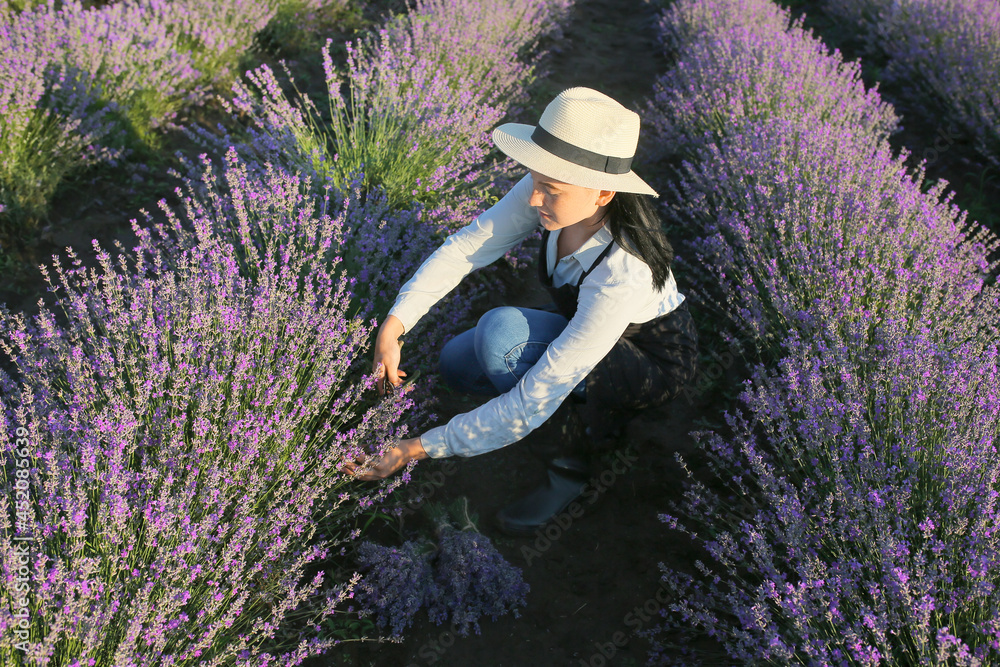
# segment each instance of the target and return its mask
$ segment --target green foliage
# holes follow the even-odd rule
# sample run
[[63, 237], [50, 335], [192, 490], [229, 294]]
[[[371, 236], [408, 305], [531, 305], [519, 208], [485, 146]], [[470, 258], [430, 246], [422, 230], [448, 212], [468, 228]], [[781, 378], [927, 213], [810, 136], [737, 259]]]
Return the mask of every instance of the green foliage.
[[38, 216], [45, 211], [54, 191], [66, 174], [78, 166], [75, 156], [59, 159], [59, 149], [66, 138], [61, 130], [63, 119], [37, 108], [27, 123], [26, 130], [17, 138], [7, 136], [6, 127], [0, 124], [0, 151], [4, 156], [4, 160], [0, 161], [0, 200], [4, 209], [0, 213], [0, 237], [10, 240], [26, 237], [34, 229]]
[[21, 12], [27, 9], [30, 9], [42, 3], [43, 0], [5, 0], [4, 9], [0, 13], [0, 14], [8, 12]]
[[[44, 218], [54, 194], [67, 177], [85, 167], [89, 161], [81, 158], [93, 137], [76, 131], [67, 118], [47, 108], [31, 109], [21, 132], [15, 137], [6, 123], [0, 123], [0, 153], [5, 157], [0, 163], [0, 241], [14, 246], [31, 241], [40, 221]], [[89, 110], [95, 114], [107, 111], [94, 103]]]
[[357, 4], [343, 0], [339, 2], [328, 2], [319, 7], [306, 0], [282, 0], [278, 5], [274, 16], [265, 28], [255, 37], [255, 46], [262, 51], [278, 56], [310, 57], [322, 49], [327, 38], [333, 34], [349, 34], [365, 27], [365, 20]]
[[317, 114], [310, 114], [309, 119], [313, 133], [299, 138], [304, 153], [321, 156], [314, 166], [317, 172], [342, 189], [350, 183], [355, 174], [363, 173], [365, 190], [378, 186], [384, 188], [392, 206], [405, 206], [415, 199], [427, 201], [438, 198], [437, 193], [417, 190], [422, 180], [429, 180], [443, 152], [447, 155], [450, 146], [455, 146], [450, 137], [439, 135], [436, 141], [432, 135], [415, 144], [413, 139], [414, 133], [420, 132], [420, 119], [401, 112], [386, 93], [384, 87], [378, 82], [371, 87], [351, 86], [345, 98], [336, 98], [331, 90], [328, 122], [324, 123]]

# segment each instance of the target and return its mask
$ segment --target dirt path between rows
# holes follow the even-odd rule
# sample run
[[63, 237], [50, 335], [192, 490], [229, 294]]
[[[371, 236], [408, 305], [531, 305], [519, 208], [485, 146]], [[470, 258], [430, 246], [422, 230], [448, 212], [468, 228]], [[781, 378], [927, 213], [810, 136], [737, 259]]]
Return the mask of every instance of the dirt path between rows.
[[[549, 667], [645, 664], [649, 643], [637, 633], [652, 626], [664, 596], [660, 591], [658, 562], [665, 561], [688, 570], [696, 557], [687, 539], [668, 530], [657, 518], [681, 492], [682, 475], [673, 455], [695, 456], [696, 446], [689, 434], [698, 418], [718, 418], [719, 410], [709, 404], [708, 397], [693, 391], [664, 410], [648, 413], [632, 421], [619, 444], [619, 463], [604, 471], [588, 500], [586, 513], [566, 527], [552, 526], [535, 538], [506, 538], [491, 523], [496, 511], [542, 482], [543, 468], [518, 444], [474, 458], [422, 462], [415, 473], [411, 491], [430, 490], [432, 501], [448, 501], [464, 495], [482, 518], [480, 527], [510, 562], [522, 568], [530, 590], [528, 605], [519, 618], [483, 619], [481, 636], [458, 637], [446, 627], [429, 623], [423, 613], [402, 644], [362, 644], [316, 664], [332, 665]], [[536, 85], [539, 109], [561, 90], [579, 85], [597, 88], [636, 110], [667, 65], [656, 40], [657, 7], [644, 0], [578, 0], [558, 51], [551, 52], [548, 76]], [[530, 281], [507, 304], [531, 306], [548, 299]], [[442, 421], [477, 404], [457, 397], [445, 397], [438, 415]], [[724, 362], [715, 368], [703, 368], [701, 373], [731, 373]]]

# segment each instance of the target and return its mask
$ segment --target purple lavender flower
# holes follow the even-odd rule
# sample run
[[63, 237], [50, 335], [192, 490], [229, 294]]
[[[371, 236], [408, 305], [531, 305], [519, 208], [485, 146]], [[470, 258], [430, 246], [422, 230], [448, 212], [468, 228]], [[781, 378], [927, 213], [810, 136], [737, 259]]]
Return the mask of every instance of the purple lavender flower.
[[714, 478], [731, 480], [728, 485], [707, 487], [692, 476], [685, 499], [665, 520], [691, 535], [711, 555], [699, 578], [665, 569], [664, 581], [676, 592], [667, 621], [697, 627], [720, 638], [732, 657], [741, 661], [801, 661], [810, 664], [877, 664], [888, 657], [911, 664], [931, 663], [937, 654], [967, 654], [964, 664], [989, 664], [999, 658], [995, 620], [1000, 612], [1000, 591], [997, 587], [1000, 467], [995, 437], [1000, 427], [1000, 374], [997, 365], [995, 325], [984, 325], [978, 339], [957, 343], [946, 334], [909, 334], [905, 321], [888, 322], [874, 337], [861, 326], [842, 336], [831, 326], [811, 343], [790, 336], [778, 370], [757, 369], [742, 398], [745, 408], [727, 419], [734, 436], [698, 434], [713, 459]]
[[518, 608], [524, 606], [529, 587], [523, 580], [521, 570], [506, 561], [487, 537], [479, 533], [468, 510], [467, 501], [463, 498], [446, 508], [431, 504], [426, 507], [436, 523], [434, 543], [423, 540], [409, 540], [399, 548], [363, 543], [359, 549], [359, 563], [366, 574], [359, 589], [358, 598], [364, 612], [373, 614], [379, 627], [389, 626], [396, 637], [412, 623], [419, 610], [425, 606], [430, 619], [439, 625], [448, 622], [457, 634], [465, 637], [471, 629], [480, 632], [479, 619], [487, 614], [494, 620], [510, 611], [518, 615]]
[[123, 153], [119, 129], [111, 115], [118, 106], [98, 100], [100, 90], [90, 72], [59, 57], [67, 40], [65, 26], [52, 11], [40, 9], [17, 16], [0, 17], [0, 43], [4, 54], [0, 62], [0, 201], [8, 210], [4, 217], [4, 226], [17, 224], [16, 228], [4, 230], [6, 234], [17, 234], [24, 221], [44, 212], [55, 189], [66, 175], [88, 165], [121, 157]]
[[[305, 576], [306, 569], [358, 536], [342, 527], [405, 481], [405, 475], [387, 484], [364, 487], [340, 471], [340, 462], [364, 454], [377, 455], [406, 432], [398, 423], [410, 400], [374, 401], [373, 379], [360, 377], [372, 324], [351, 314], [350, 279], [340, 274], [329, 244], [339, 238], [338, 222], [315, 209], [306, 183], [276, 170], [265, 180], [244, 179], [234, 163], [227, 191], [215, 191], [214, 209], [188, 201], [194, 229], [171, 239], [166, 226], [135, 230], [141, 240], [132, 253], [115, 259], [96, 246], [99, 267], [88, 270], [71, 251], [69, 268], [55, 261], [56, 279], [51, 285], [63, 318], [43, 307], [34, 323], [0, 309], [0, 348], [17, 364], [20, 386], [4, 377], [0, 430], [5, 463], [12, 458], [17, 424], [30, 431], [30, 491], [34, 515], [15, 524], [12, 512], [0, 511], [0, 572], [7, 592], [20, 565], [14, 536], [31, 536], [32, 618], [29, 654], [41, 659], [74, 638], [73, 658], [112, 654], [111, 662], [191, 663], [203, 655], [293, 663], [326, 650], [335, 642], [316, 635], [319, 622], [335, 613], [349, 594], [352, 583]], [[263, 648], [279, 630], [292, 645]], [[9, 592], [0, 619], [8, 628], [13, 621]], [[12, 498], [14, 481], [5, 469], [0, 488]], [[12, 645], [0, 644], [13, 660]], [[224, 224], [227, 215], [242, 226]]]
[[[695, 282], [694, 289], [734, 324], [735, 339], [749, 354], [765, 360], [747, 384], [741, 411], [727, 416], [729, 434], [697, 433], [711, 460], [708, 478], [691, 476], [682, 500], [664, 520], [699, 543], [709, 555], [694, 575], [664, 567], [664, 581], [675, 594], [664, 625], [649, 635], [665, 642], [669, 627], [696, 629], [715, 637], [739, 663], [876, 664], [990, 664], [1000, 658], [996, 619], [1000, 611], [998, 571], [1000, 386], [997, 358], [996, 236], [972, 224], [951, 204], [942, 184], [925, 189], [922, 172], [909, 173], [884, 143], [892, 113], [857, 84], [856, 70], [843, 69], [821, 48], [801, 51], [802, 63], [784, 56], [787, 44], [806, 43], [797, 26], [776, 27], [770, 2], [745, 3], [735, 19], [729, 2], [676, 3], [670, 17], [695, 17], [705, 25], [673, 30], [678, 69], [666, 75], [650, 113], [673, 141], [663, 149], [686, 160], [671, 188], [670, 215], [691, 233], [679, 261]], [[847, 122], [821, 101], [845, 94]], [[660, 643], [653, 662], [669, 660]], [[733, 19], [751, 28], [730, 30]]]
[[[675, 4], [666, 16], [681, 22], [672, 31], [668, 22], [664, 27], [674, 46], [685, 45], [676, 65], [657, 81], [647, 114], [659, 152], [686, 157], [715, 139], [730, 136], [743, 127], [774, 119], [809, 127], [815, 124], [836, 125], [872, 144], [884, 140], [895, 130], [898, 120], [892, 108], [880, 99], [875, 89], [866, 91], [861, 81], [859, 63], [844, 63], [838, 52], [830, 52], [822, 42], [796, 25], [786, 30], [787, 16], [766, 0], [745, 3]], [[706, 22], [717, 17], [721, 25], [706, 26]]]
[[883, 318], [901, 316], [960, 331], [970, 324], [969, 313], [994, 264], [991, 257], [998, 245], [995, 237], [965, 219], [965, 214], [947, 202], [941, 183], [927, 190], [920, 174], [908, 174], [902, 158], [893, 158], [887, 143], [871, 148], [870, 138], [857, 140], [842, 127], [776, 119], [756, 124], [705, 149], [700, 162], [686, 164], [669, 200], [670, 215], [691, 230], [678, 262], [706, 301], [723, 305], [723, 317], [733, 322], [738, 337], [753, 336], [764, 350], [791, 330], [804, 330], [830, 320], [878, 322]]
[[907, 103], [937, 117], [942, 116], [962, 128], [966, 135], [975, 139], [982, 154], [996, 165], [1000, 165], [1000, 26], [1000, 6], [990, 0], [906, 0], [888, 3], [865, 0], [825, 0], [825, 12], [860, 30], [867, 52], [889, 59], [882, 78], [898, 85], [900, 93]]
[[[208, 145], [222, 150], [238, 142], [241, 153], [315, 174], [319, 180], [345, 189], [358, 176], [367, 188], [380, 184], [395, 206], [417, 200], [436, 204], [431, 222], [449, 231], [476, 211], [497, 175], [482, 167], [490, 147], [488, 133], [523, 94], [524, 81], [532, 76], [535, 57], [526, 62], [520, 58], [547, 32], [555, 31], [568, 6], [565, 0], [534, 0], [526, 4], [503, 0], [467, 0], [445, 3], [430, 0], [417, 3], [410, 14], [391, 20], [378, 34], [348, 45], [347, 68], [342, 72], [334, 69], [328, 46], [324, 51], [327, 100], [305, 99], [297, 106], [289, 102], [270, 68], [262, 67], [248, 74], [248, 82], [234, 84], [231, 111], [249, 119], [251, 127], [245, 142], [195, 131], [197, 136]], [[317, 107], [329, 111], [330, 121], [321, 122]], [[453, 215], [455, 219], [444, 218], [437, 212]]]
[[78, 0], [43, 3], [21, 12], [0, 14], [0, 143], [0, 201], [23, 218], [43, 213], [56, 187], [69, 173], [96, 162], [113, 162], [123, 157], [126, 130], [146, 141], [153, 140], [155, 129], [171, 122], [182, 109], [204, 101], [211, 86], [228, 77], [239, 56], [248, 49], [254, 36], [275, 12], [271, 4], [232, 0], [222, 3], [152, 0], [127, 0], [87, 8]]
[[[843, 67], [839, 58], [794, 25], [786, 31], [769, 21], [774, 6], [762, 1], [744, 7], [748, 29], [682, 29], [676, 35], [690, 35], [677, 67], [663, 77], [649, 108], [650, 123], [660, 130], [661, 151], [687, 158], [675, 183], [667, 183], [669, 214], [689, 236], [677, 261], [696, 281], [693, 291], [707, 302], [724, 304], [724, 317], [733, 320], [739, 334], [757, 336], [765, 347], [789, 330], [834, 317], [872, 319], [913, 310], [915, 304], [943, 319], [937, 325], [962, 327], [968, 306], [994, 265], [989, 258], [998, 246], [995, 237], [965, 220], [965, 215], [949, 204], [941, 182], [925, 194], [922, 173], [908, 174], [902, 158], [894, 159], [885, 140], [896, 120], [890, 108], [861, 86], [856, 66]], [[733, 18], [719, 7], [700, 6], [696, 12], [679, 3], [669, 16], [721, 17], [724, 26]]]
[[451, 526], [443, 526], [440, 531], [437, 558], [435, 564], [435, 587], [431, 590], [428, 611], [430, 619], [439, 624], [450, 622], [452, 628], [461, 636], [466, 636], [471, 628], [480, 633], [479, 619], [487, 614], [494, 620], [510, 611], [519, 616], [518, 608], [525, 606], [529, 587], [524, 581], [520, 569], [506, 561], [487, 537], [473, 529], [457, 529]]
[[392, 636], [401, 636], [404, 630], [412, 624], [416, 615], [435, 595], [435, 584], [430, 558], [433, 553], [433, 546], [417, 541], [407, 541], [400, 547], [387, 547], [364, 541], [358, 548], [358, 565], [365, 574], [355, 593], [355, 598], [365, 611], [374, 615], [378, 628], [388, 627]]

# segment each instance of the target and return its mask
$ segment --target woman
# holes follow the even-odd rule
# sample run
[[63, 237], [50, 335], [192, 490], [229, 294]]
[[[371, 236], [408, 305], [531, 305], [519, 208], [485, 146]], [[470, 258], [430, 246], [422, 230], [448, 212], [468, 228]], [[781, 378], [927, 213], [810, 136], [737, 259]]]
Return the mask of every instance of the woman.
[[[461, 390], [494, 396], [481, 406], [413, 439], [403, 440], [358, 477], [365, 480], [384, 478], [415, 458], [478, 455], [528, 437], [533, 452], [546, 462], [549, 476], [544, 485], [498, 513], [499, 526], [508, 533], [530, 534], [568, 506], [586, 487], [594, 443], [609, 430], [610, 415], [667, 403], [693, 377], [697, 358], [695, 329], [671, 272], [673, 251], [664, 235], [651, 198], [657, 194], [630, 169], [639, 134], [639, 116], [603, 94], [587, 88], [572, 88], [558, 95], [546, 108], [537, 126], [505, 123], [492, 133], [497, 147], [530, 170], [503, 198], [464, 229], [450, 236], [403, 287], [377, 337], [373, 365], [392, 386], [401, 383], [399, 337], [471, 271], [495, 261], [540, 227], [544, 228], [538, 274], [554, 298], [552, 309], [497, 308], [486, 313], [474, 328], [449, 341], [441, 353], [441, 373], [446, 382]], [[582, 409], [586, 423], [582, 423], [575, 407]]]

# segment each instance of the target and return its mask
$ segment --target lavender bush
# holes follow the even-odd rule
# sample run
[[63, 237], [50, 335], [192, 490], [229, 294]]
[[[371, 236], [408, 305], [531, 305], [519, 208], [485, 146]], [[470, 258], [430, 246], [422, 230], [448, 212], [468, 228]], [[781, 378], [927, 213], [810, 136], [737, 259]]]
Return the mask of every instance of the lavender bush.
[[[686, 234], [691, 260], [679, 259], [696, 279], [695, 289], [706, 302], [720, 304], [723, 316], [734, 321], [739, 336], [752, 335], [764, 350], [791, 330], [833, 317], [847, 321], [866, 319], [873, 322], [915, 309], [942, 310], [943, 325], [961, 326], [969, 302], [993, 266], [987, 258], [996, 250], [996, 239], [965, 220], [965, 215], [950, 205], [943, 182], [924, 192], [922, 173], [907, 174], [902, 159], [893, 159], [885, 140], [897, 123], [893, 110], [860, 83], [857, 64], [847, 65], [796, 24], [783, 29], [772, 4], [761, 0], [743, 6], [744, 23], [752, 28], [726, 28], [734, 21], [731, 3], [676, 3], [665, 16], [679, 25], [664, 24], [669, 40], [682, 49], [676, 68], [661, 77], [647, 111], [663, 152], [690, 159], [680, 167], [680, 178], [665, 187], [672, 191], [668, 212]], [[720, 16], [719, 30], [705, 23]]]
[[[327, 187], [320, 190], [310, 177], [293, 175], [275, 167], [249, 162], [240, 158], [235, 147], [231, 147], [218, 165], [203, 155], [199, 178], [187, 179], [185, 187], [176, 191], [181, 203], [173, 207], [161, 200], [159, 216], [145, 215], [150, 229], [157, 235], [157, 244], [169, 250], [167, 257], [181, 253], [198, 243], [199, 236], [191, 230], [207, 221], [214, 233], [230, 241], [238, 249], [234, 258], [243, 276], [256, 280], [257, 268], [264, 259], [260, 249], [268, 245], [284, 255], [311, 251], [298, 238], [288, 236], [288, 229], [301, 219], [313, 216], [319, 206], [323, 215], [334, 216], [336, 222], [316, 231], [316, 238], [327, 239], [327, 250], [316, 258], [332, 271], [339, 267], [349, 278], [349, 313], [364, 319], [380, 317], [388, 310], [403, 283], [410, 277], [419, 263], [440, 243], [427, 232], [426, 213], [421, 205], [397, 210], [379, 188], [366, 192], [358, 179], [344, 192]], [[414, 331], [417, 340], [407, 356], [415, 360], [435, 358], [441, 337], [458, 329], [479, 291], [474, 287], [454, 294], [433, 308]], [[433, 382], [423, 382], [415, 389], [428, 400], [433, 389]], [[422, 409], [410, 412], [410, 422], [417, 423], [425, 415]], [[259, 197], [261, 191], [283, 193], [280, 199]]]
[[[436, 241], [425, 233], [422, 208], [394, 209], [381, 190], [365, 192], [357, 180], [347, 190], [320, 189], [310, 176], [290, 173], [277, 167], [242, 160], [235, 147], [230, 147], [218, 165], [203, 154], [199, 178], [186, 180], [185, 188], [176, 190], [180, 203], [174, 207], [161, 200], [159, 217], [146, 213], [147, 227], [156, 234], [158, 245], [169, 250], [165, 257], [178, 256], [201, 243], [201, 225], [233, 245], [235, 261], [242, 276], [259, 282], [261, 268], [266, 261], [288, 261], [289, 257], [313, 253], [313, 260], [330, 272], [343, 271], [348, 277], [349, 313], [366, 319], [386, 312], [399, 289], [418, 264], [436, 246]], [[306, 221], [316, 218], [323, 222], [307, 235], [292, 232]], [[276, 254], [269, 258], [264, 249]], [[322, 253], [315, 250], [322, 243]]]
[[46, 210], [57, 187], [69, 174], [98, 163], [115, 163], [127, 154], [122, 142], [121, 129], [113, 114], [114, 106], [101, 103], [89, 92], [88, 75], [78, 70], [57, 66], [40, 69], [30, 53], [19, 52], [8, 54], [0, 73], [0, 239], [7, 244], [31, 231], [32, 223]]
[[178, 49], [178, 39], [168, 24], [156, 20], [149, 5], [126, 1], [97, 9], [87, 9], [79, 2], [68, 2], [57, 8], [53, 2], [0, 20], [0, 44], [5, 54], [0, 70], [4, 113], [0, 115], [0, 149], [4, 154], [3, 202], [35, 216], [44, 210], [56, 186], [69, 172], [95, 162], [95, 157], [120, 158], [127, 130], [146, 137], [153, 128], [171, 117], [194, 88], [199, 74], [192, 66], [190, 54]]
[[[395, 426], [408, 400], [368, 403], [372, 379], [353, 380], [372, 325], [349, 315], [350, 285], [330, 257], [342, 220], [310, 208], [309, 186], [295, 177], [275, 171], [269, 181], [249, 182], [229, 199], [237, 217], [250, 226], [253, 214], [272, 215], [271, 231], [232, 238], [217, 233], [209, 216], [194, 220], [195, 245], [185, 248], [162, 230], [134, 228], [141, 241], [130, 258], [98, 251], [100, 269], [85, 269], [72, 253], [70, 268], [55, 262], [59, 282], [53, 284], [62, 318], [44, 306], [34, 325], [4, 310], [0, 345], [17, 366], [20, 385], [3, 375], [2, 436], [5, 463], [0, 518], [0, 570], [4, 579], [0, 624], [0, 652], [6, 664], [295, 664], [334, 645], [319, 624], [338, 612], [354, 581], [326, 582], [315, 566], [358, 536], [350, 521], [407, 478], [365, 489], [338, 471], [342, 458], [378, 454], [406, 431]], [[21, 537], [30, 545], [31, 615], [25, 652], [17, 646], [14, 583]], [[13, 504], [15, 431], [27, 429], [31, 513], [14, 517]]]
[[881, 74], [885, 81], [897, 84], [901, 94], [908, 103], [935, 116], [943, 111], [945, 117], [957, 123], [975, 140], [982, 154], [1000, 167], [1000, 5], [990, 0], [907, 0], [889, 3], [866, 0], [828, 0], [822, 5], [825, 11], [859, 30], [868, 52], [887, 58], [889, 63]]
[[[65, 2], [56, 12], [50, 6], [20, 16], [21, 23], [14, 28], [21, 38], [34, 41], [40, 59], [55, 58], [90, 75], [94, 97], [115, 104], [132, 130], [141, 137], [147, 137], [151, 130], [172, 118], [190, 95], [197, 101], [199, 70], [194, 67], [190, 53], [179, 47], [179, 36], [173, 26], [157, 15], [160, 2], [135, 2], [126, 0], [98, 8], [87, 9], [79, 2]], [[48, 55], [42, 49], [52, 49]]]
[[[760, 57], [804, 37], [783, 39], [766, 2], [746, 3], [735, 20], [727, 2], [698, 3], [697, 12], [675, 3], [675, 16], [721, 17], [721, 27], [672, 32], [681, 73], [668, 74], [651, 110], [681, 143], [665, 149], [685, 158], [670, 197], [670, 216], [692, 232], [680, 257], [702, 294], [734, 324], [744, 351], [772, 362], [758, 367], [743, 394], [744, 411], [727, 417], [731, 435], [709, 432], [698, 434], [712, 459], [711, 484], [692, 476], [681, 505], [663, 519], [704, 546], [708, 556], [695, 575], [664, 567], [664, 580], [677, 595], [662, 626], [649, 634], [660, 643], [652, 662], [668, 662], [667, 644], [697, 629], [721, 641], [731, 658], [745, 664], [873, 665], [890, 664], [990, 665], [1000, 652], [996, 566], [998, 470], [997, 340], [996, 237], [967, 222], [940, 184], [926, 189], [921, 172], [909, 173], [886, 146], [892, 111], [857, 84], [857, 68], [840, 69], [839, 56], [818, 50], [801, 60]], [[797, 107], [802, 90], [843, 90], [849, 122], [836, 113]], [[755, 101], [756, 83], [782, 80], [785, 90]], [[727, 30], [733, 20], [755, 27]], [[761, 70], [748, 74], [748, 61]]]
[[[439, 242], [426, 232], [425, 211], [419, 206], [407, 209], [394, 209], [380, 188], [366, 192], [358, 179], [345, 191], [319, 187], [311, 177], [241, 159], [235, 147], [230, 147], [218, 165], [203, 154], [199, 177], [186, 179], [185, 188], [175, 191], [180, 203], [172, 207], [161, 200], [157, 217], [145, 212], [148, 228], [167, 259], [181, 255], [200, 243], [199, 228], [204, 226], [234, 246], [234, 260], [242, 276], [258, 282], [260, 267], [266, 261], [287, 262], [289, 257], [304, 253], [314, 255], [313, 259], [328, 272], [343, 271], [348, 277], [347, 310], [352, 316], [365, 319], [379, 318], [387, 311], [402, 284]], [[431, 310], [419, 325], [418, 341], [410, 354], [418, 359], [431, 358], [438, 337], [456, 329], [475, 295], [455, 294]], [[305, 221], [318, 216], [324, 223], [305, 236], [290, 233]], [[409, 413], [411, 424], [428, 416], [422, 408]], [[434, 385], [426, 382], [415, 388], [427, 398]], [[320, 253], [313, 248], [320, 242], [326, 250]], [[274, 256], [269, 258], [263, 248], [271, 248]]]
[[382, 186], [395, 206], [407, 205], [413, 200], [437, 204], [445, 200], [441, 215], [466, 222], [479, 206], [495, 176], [482, 170], [489, 147], [487, 132], [498, 123], [513, 100], [519, 99], [534, 67], [518, 58], [542, 35], [555, 29], [568, 4], [565, 0], [537, 0], [526, 4], [500, 0], [465, 0], [460, 3], [418, 2], [407, 16], [394, 19], [377, 34], [349, 46], [345, 72], [336, 70], [328, 47], [323, 50], [327, 91], [326, 100], [302, 99], [293, 105], [270, 67], [262, 67], [248, 75], [248, 82], [235, 84], [231, 112], [249, 120], [250, 130], [246, 142], [201, 132], [199, 137], [215, 149], [242, 142], [241, 150], [261, 161], [274, 161], [313, 173], [339, 187], [345, 187], [361, 173], [366, 187]]
[[7, 12], [0, 16], [0, 130], [0, 213], [4, 236], [22, 234], [26, 225], [44, 213], [56, 187], [71, 173], [99, 161], [113, 162], [123, 157], [127, 144], [156, 142], [156, 129], [171, 122], [181, 110], [203, 102], [209, 90], [227, 79], [257, 32], [267, 24], [280, 0], [264, 3], [231, 0], [221, 3], [155, 0], [125, 0], [96, 7], [74, 0], [57, 3], [51, 0], [20, 12]]
[[901, 318], [917, 326], [930, 316], [936, 327], [962, 331], [977, 325], [969, 314], [995, 262], [990, 259], [1000, 246], [995, 236], [966, 220], [966, 214], [951, 204], [942, 181], [928, 189], [921, 173], [908, 173], [904, 155], [893, 158], [887, 144], [865, 136], [858, 140], [842, 126], [778, 119], [750, 125], [702, 150], [700, 161], [686, 164], [668, 198], [671, 217], [695, 231], [677, 262], [696, 283], [693, 289], [705, 302], [717, 304], [746, 349], [774, 350], [790, 331], [807, 332], [834, 322], [878, 327], [884, 319]]
[[[873, 144], [884, 140], [896, 129], [898, 120], [892, 108], [881, 100], [875, 89], [865, 91], [858, 63], [844, 63], [838, 52], [830, 52], [823, 43], [796, 24], [785, 30], [790, 18], [772, 3], [758, 0], [735, 8], [732, 3], [678, 3], [672, 6], [663, 25], [665, 41], [678, 47], [686, 44], [675, 65], [655, 83], [653, 97], [647, 102], [647, 117], [660, 151], [689, 157], [695, 149], [719, 138], [732, 135], [746, 125], [778, 118], [807, 127], [820, 123], [836, 124], [855, 137], [868, 139]], [[722, 25], [711, 28], [704, 23], [719, 15]], [[736, 21], [736, 17], [746, 18], [745, 24]]]
[[390, 22], [381, 36], [393, 44], [404, 45], [440, 67], [453, 85], [463, 80], [477, 81], [479, 100], [506, 105], [511, 108], [525, 99], [526, 89], [539, 74], [538, 65], [543, 53], [539, 51], [539, 42], [544, 37], [561, 38], [561, 27], [572, 4], [571, 0], [555, 0], [520, 2], [509, 0], [420, 0], [406, 19]]
[[658, 24], [660, 41], [669, 54], [677, 55], [705, 36], [729, 31], [738, 27], [743, 27], [756, 33], [784, 31], [789, 27], [791, 20], [789, 12], [776, 4], [768, 2], [737, 0], [718, 0], [708, 3], [680, 2], [671, 4], [662, 11]]
[[122, 157], [120, 126], [112, 117], [117, 105], [103, 103], [95, 93], [93, 77], [88, 71], [62, 61], [56, 56], [67, 40], [67, 31], [56, 13], [43, 8], [16, 16], [0, 16], [0, 42], [4, 54], [0, 64], [0, 207], [0, 233], [7, 242], [23, 233], [24, 218], [34, 218], [45, 210], [55, 189], [67, 174], [89, 164]]
[[[241, 60], [250, 49], [257, 34], [266, 27], [286, 0], [267, 0], [263, 2], [252, 2], [248, 0], [226, 0], [222, 2], [208, 3], [191, 0], [164, 2], [160, 0], [137, 0], [152, 19], [166, 25], [181, 49], [189, 52], [194, 66], [201, 74], [198, 83], [203, 86], [213, 86], [230, 82]], [[326, 4], [321, 0], [312, 0], [313, 5]], [[333, 4], [340, 4], [341, 0], [328, 0]]]
[[78, 0], [50, 2], [8, 19], [4, 38], [13, 46], [27, 45], [37, 66], [43, 69], [52, 64], [64, 65], [86, 73], [95, 96], [106, 102], [114, 102], [138, 134], [143, 135], [173, 118], [182, 106], [204, 101], [209, 85], [228, 75], [240, 56], [248, 50], [255, 34], [267, 24], [277, 3], [251, 3], [235, 0], [209, 5], [195, 1], [166, 2], [162, 0], [125, 0], [96, 7], [87, 6]]
[[669, 617], [674, 624], [696, 628], [722, 640], [730, 656], [744, 664], [866, 665], [988, 665], [1000, 660], [1000, 588], [996, 575], [1000, 564], [1000, 459], [995, 435], [1000, 431], [1000, 377], [997, 366], [996, 294], [979, 314], [980, 334], [961, 343], [932, 328], [914, 335], [908, 322], [885, 321], [874, 335], [864, 325], [829, 326], [809, 343], [793, 335], [785, 341], [786, 355], [774, 371], [759, 367], [742, 398], [744, 410], [726, 418], [734, 435], [697, 434], [713, 459], [716, 478], [730, 480], [724, 488], [710, 488], [692, 477], [683, 503], [663, 519], [702, 545], [710, 557], [698, 563], [699, 577], [667, 569], [664, 578], [676, 595]]

